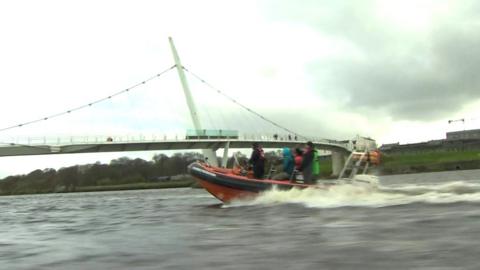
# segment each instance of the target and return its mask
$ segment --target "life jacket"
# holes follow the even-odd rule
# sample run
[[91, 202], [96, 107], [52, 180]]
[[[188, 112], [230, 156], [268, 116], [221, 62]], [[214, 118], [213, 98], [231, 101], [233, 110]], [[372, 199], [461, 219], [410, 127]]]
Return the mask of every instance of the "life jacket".
[[320, 169], [319, 158], [318, 151], [316, 150], [312, 150], [313, 152], [312, 170], [312, 172], [313, 175], [318, 175], [320, 173]]

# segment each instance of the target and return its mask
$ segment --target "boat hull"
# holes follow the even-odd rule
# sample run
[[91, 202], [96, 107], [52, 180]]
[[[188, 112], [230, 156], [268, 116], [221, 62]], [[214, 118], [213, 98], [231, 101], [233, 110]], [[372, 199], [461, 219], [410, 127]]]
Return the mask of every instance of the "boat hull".
[[189, 173], [197, 180], [199, 184], [215, 197], [224, 202], [228, 202], [239, 199], [252, 198], [257, 196], [261, 193], [274, 188], [274, 187], [281, 190], [288, 190], [294, 188], [305, 188], [315, 185], [308, 185], [268, 179], [262, 180], [249, 178], [245, 176], [234, 174], [232, 170], [213, 167], [205, 164], [196, 162], [188, 166]]
[[253, 192], [235, 189], [216, 184], [197, 178], [197, 182], [211, 194], [215, 197], [223, 202], [229, 202], [236, 199], [244, 199], [253, 198], [259, 194], [257, 192]]

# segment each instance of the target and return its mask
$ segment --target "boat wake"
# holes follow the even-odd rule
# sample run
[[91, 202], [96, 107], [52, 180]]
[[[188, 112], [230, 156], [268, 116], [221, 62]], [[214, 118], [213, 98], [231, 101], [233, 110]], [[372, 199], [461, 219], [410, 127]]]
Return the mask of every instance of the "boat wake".
[[349, 206], [358, 207], [382, 207], [415, 203], [442, 204], [460, 202], [480, 202], [480, 183], [476, 183], [459, 181], [428, 185], [408, 184], [392, 186], [384, 186], [374, 183], [379, 183], [377, 177], [362, 175], [362, 180], [368, 180], [371, 184], [360, 185], [345, 183], [331, 186], [327, 189], [318, 188], [294, 189], [286, 191], [274, 189], [264, 193], [257, 197], [251, 200], [233, 201], [228, 207], [255, 205], [270, 205], [290, 203], [301, 204], [307, 207], [320, 208], [333, 208]]

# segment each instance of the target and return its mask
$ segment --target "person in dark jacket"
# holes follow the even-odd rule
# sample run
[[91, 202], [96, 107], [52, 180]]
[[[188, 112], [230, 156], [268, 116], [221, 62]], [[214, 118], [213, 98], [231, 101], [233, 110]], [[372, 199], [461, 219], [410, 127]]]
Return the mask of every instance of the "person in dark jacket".
[[315, 156], [314, 151], [315, 151], [313, 143], [311, 141], [307, 142], [303, 156], [302, 162], [299, 169], [302, 172], [303, 176], [303, 180], [305, 184], [312, 184], [313, 182], [313, 171], [314, 154]]
[[265, 158], [263, 149], [261, 147], [258, 143], [253, 143], [253, 151], [249, 160], [249, 164], [251, 164], [253, 168], [254, 176], [254, 177], [258, 179], [262, 179], [264, 175]]

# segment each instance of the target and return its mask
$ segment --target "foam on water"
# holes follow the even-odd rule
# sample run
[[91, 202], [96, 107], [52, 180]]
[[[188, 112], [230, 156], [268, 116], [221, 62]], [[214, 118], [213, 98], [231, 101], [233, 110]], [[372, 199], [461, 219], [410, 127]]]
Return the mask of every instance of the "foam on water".
[[422, 203], [439, 204], [462, 202], [480, 202], [480, 184], [471, 182], [459, 181], [428, 185], [408, 184], [392, 186], [382, 186], [378, 180], [375, 176], [367, 176], [363, 175], [362, 179], [371, 181], [373, 184], [363, 184], [359, 185], [346, 183], [337, 185], [333, 185], [328, 188], [318, 188], [296, 189], [285, 191], [275, 189], [264, 193], [252, 200], [245, 201], [236, 201], [227, 206], [228, 207], [255, 205], [269, 205], [289, 203], [301, 204], [307, 207], [324, 208], [332, 208], [348, 206], [361, 207], [381, 207], [408, 204], [422, 202]]

